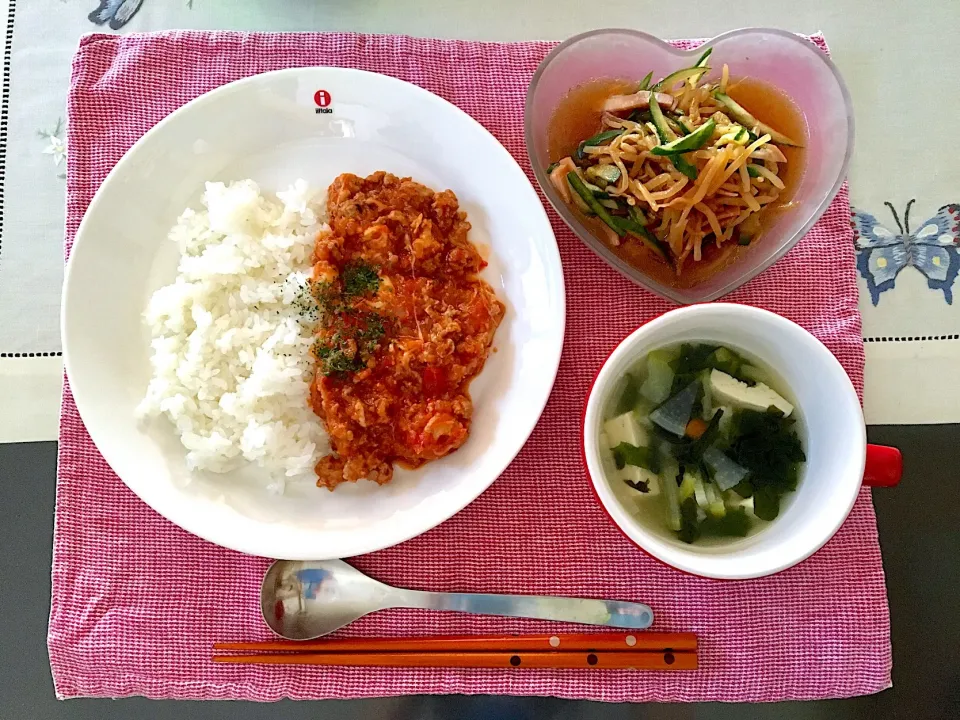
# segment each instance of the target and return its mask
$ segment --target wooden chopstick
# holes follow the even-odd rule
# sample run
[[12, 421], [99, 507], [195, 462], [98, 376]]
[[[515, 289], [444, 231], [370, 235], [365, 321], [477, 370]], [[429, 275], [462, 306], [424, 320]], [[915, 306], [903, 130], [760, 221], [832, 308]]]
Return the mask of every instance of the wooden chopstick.
[[666, 670], [697, 670], [697, 655], [692, 652], [635, 651], [625, 652], [601, 651], [593, 653], [583, 652], [555, 651], [551, 652], [447, 652], [293, 653], [213, 656], [213, 661], [219, 663], [294, 665], [405, 667], [529, 668]]
[[558, 651], [622, 651], [626, 652], [670, 650], [674, 652], [696, 651], [698, 638], [692, 633], [671, 633], [637, 632], [628, 633], [566, 634], [509, 636], [478, 635], [405, 638], [354, 638], [305, 641], [276, 640], [255, 642], [222, 642], [214, 644], [214, 650], [231, 651], [368, 652], [466, 652], [481, 651], [485, 652]]
[[692, 633], [637, 633], [568, 634], [515, 636], [486, 635], [407, 638], [354, 638], [308, 641], [223, 642], [214, 644], [214, 650], [240, 652], [245, 654], [213, 656], [216, 663], [325, 665], [401, 667], [548, 668], [673, 670], [692, 670], [697, 668], [697, 637]]

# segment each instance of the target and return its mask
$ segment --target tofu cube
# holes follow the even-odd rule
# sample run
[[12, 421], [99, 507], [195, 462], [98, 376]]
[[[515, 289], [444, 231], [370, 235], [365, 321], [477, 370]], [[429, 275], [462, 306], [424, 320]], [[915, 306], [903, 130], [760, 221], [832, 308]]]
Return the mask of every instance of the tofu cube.
[[710, 375], [710, 386], [715, 402], [722, 404], [732, 405], [739, 408], [765, 412], [771, 407], [775, 407], [786, 416], [791, 415], [794, 409], [793, 405], [768, 386], [762, 383], [758, 383], [752, 387], [721, 371], [714, 369]]
[[647, 431], [640, 426], [633, 412], [628, 412], [604, 422], [603, 432], [606, 436], [608, 447], [612, 449], [621, 443], [626, 443], [638, 447], [646, 447], [649, 441]]

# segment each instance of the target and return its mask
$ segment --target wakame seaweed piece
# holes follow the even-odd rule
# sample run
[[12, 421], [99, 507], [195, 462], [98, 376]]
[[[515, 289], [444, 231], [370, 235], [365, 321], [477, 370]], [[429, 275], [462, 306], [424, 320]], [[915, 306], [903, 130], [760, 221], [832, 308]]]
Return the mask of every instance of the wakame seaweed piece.
[[[713, 444], [719, 433], [719, 423], [723, 413], [723, 409], [718, 409], [709, 422], [704, 432], [696, 439], [685, 438], [674, 446], [673, 453], [676, 459], [685, 465], [694, 466], [702, 464], [704, 454]], [[706, 477], [706, 473], [701, 473]]]
[[633, 374], [628, 373], [626, 376], [626, 383], [616, 406], [614, 414], [618, 416], [630, 411], [634, 409], [640, 398], [639, 383]]
[[798, 462], [794, 462], [786, 466], [785, 472], [781, 475], [769, 478], [765, 484], [761, 479], [761, 484], [777, 489], [782, 493], [796, 491], [799, 479], [802, 463]]
[[712, 369], [710, 362], [710, 357], [718, 348], [717, 346], [705, 344], [690, 344], [686, 343], [681, 345], [679, 355], [672, 366], [676, 374], [696, 373], [705, 369]]
[[680, 507], [681, 519], [681, 528], [678, 534], [679, 539], [684, 542], [691, 544], [697, 540], [701, 534], [700, 522], [698, 516], [699, 507], [694, 497], [689, 497], [681, 503]]
[[757, 489], [753, 496], [753, 505], [754, 513], [760, 520], [770, 521], [775, 520], [779, 513], [780, 495], [775, 489], [767, 487], [762, 487]]
[[626, 465], [644, 468], [658, 474], [660, 468], [659, 456], [653, 448], [640, 446], [635, 446], [621, 441], [612, 451], [617, 469], [622, 469]]
[[709, 534], [737, 537], [745, 537], [749, 532], [752, 523], [744, 508], [737, 508], [733, 510], [728, 510], [722, 518], [707, 517], [702, 524], [702, 532]]
[[774, 460], [784, 463], [802, 462], [806, 460], [805, 454], [795, 427], [794, 417], [784, 417], [782, 413], [770, 411], [743, 410], [737, 415], [736, 422], [737, 448], [738, 462], [754, 470], [765, 470], [764, 465], [772, 465]]
[[786, 418], [780, 413], [745, 410], [737, 414], [732, 432], [733, 441], [727, 453], [731, 459], [751, 471], [751, 483], [758, 493], [762, 488], [768, 487], [780, 493], [795, 489], [799, 473], [799, 463], [804, 462], [806, 458], [792, 417]]
[[754, 486], [747, 480], [742, 481], [732, 488], [733, 491], [745, 499], [752, 497], [754, 493]]
[[623, 482], [630, 487], [635, 490], [642, 493], [649, 493], [649, 483], [645, 481], [633, 481], [629, 479], [624, 478]]

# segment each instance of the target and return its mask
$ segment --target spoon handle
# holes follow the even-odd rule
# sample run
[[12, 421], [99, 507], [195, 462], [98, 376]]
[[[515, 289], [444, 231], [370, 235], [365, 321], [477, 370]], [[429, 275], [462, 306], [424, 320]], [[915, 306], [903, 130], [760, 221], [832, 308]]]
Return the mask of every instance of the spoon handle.
[[530, 618], [634, 629], [646, 629], [653, 623], [653, 611], [645, 604], [608, 600], [543, 596], [420, 592], [406, 590], [391, 598], [396, 606], [502, 616]]

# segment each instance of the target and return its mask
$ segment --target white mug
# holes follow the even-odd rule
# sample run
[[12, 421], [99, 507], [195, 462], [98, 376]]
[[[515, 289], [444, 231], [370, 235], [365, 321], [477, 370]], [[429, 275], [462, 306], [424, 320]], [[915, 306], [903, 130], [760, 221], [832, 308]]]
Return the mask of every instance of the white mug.
[[[639, 547], [657, 559], [686, 572], [711, 578], [742, 579], [771, 575], [801, 562], [822, 547], [846, 520], [863, 484], [890, 486], [898, 483], [903, 464], [897, 449], [867, 445], [864, 421], [858, 396], [841, 364], [819, 340], [795, 323], [773, 313], [745, 305], [714, 303], [690, 306], [670, 311], [643, 325], [620, 343], [600, 369], [587, 400], [583, 425], [584, 460], [598, 498], [611, 519]], [[636, 517], [637, 510], [624, 504], [623, 493], [616, 493], [603, 471], [599, 442], [603, 414], [618, 381], [641, 358], [654, 349], [684, 342], [701, 342], [729, 346], [768, 367], [784, 381], [799, 409], [806, 458], [797, 490], [785, 499], [780, 516], [763, 529], [748, 537], [719, 544], [687, 545], [664, 527], [659, 533], [655, 522], [640, 522]]]

